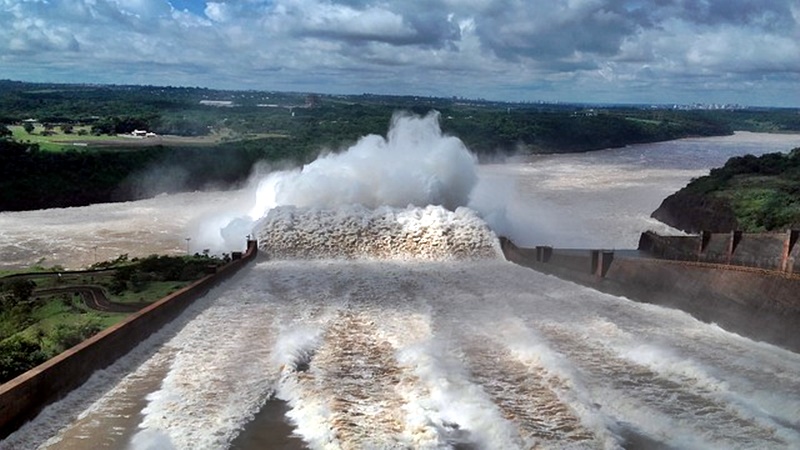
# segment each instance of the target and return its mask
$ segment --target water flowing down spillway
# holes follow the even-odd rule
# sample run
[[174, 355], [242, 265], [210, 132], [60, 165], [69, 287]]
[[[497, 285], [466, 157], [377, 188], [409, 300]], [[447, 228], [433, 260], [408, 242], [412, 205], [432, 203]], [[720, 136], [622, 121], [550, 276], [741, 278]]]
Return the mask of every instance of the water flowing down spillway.
[[273, 209], [258, 225], [259, 230], [255, 234], [260, 243], [259, 247], [272, 257], [328, 259], [337, 258], [425, 259], [442, 260], [488, 257], [498, 255], [497, 238], [484, 221], [479, 218], [475, 212], [465, 208], [459, 208], [454, 212], [438, 207], [396, 209], [386, 207], [370, 210], [357, 205], [333, 210], [310, 208], [280, 207]]
[[[468, 209], [456, 212], [430, 207], [388, 211], [352, 210], [348, 213], [288, 208], [261, 223], [262, 249], [285, 248], [279, 243], [292, 241], [294, 252], [264, 257], [201, 302], [194, 317], [146, 360], [90, 406], [76, 423], [59, 432], [51, 448], [84, 448], [86, 436], [105, 436], [106, 448], [228, 449], [240, 430], [260, 426], [251, 419], [266, 403], [281, 400], [287, 403], [286, 423], [305, 447], [317, 449], [412, 448], [796, 448], [800, 445], [800, 355], [732, 334], [677, 311], [615, 297], [510, 264], [498, 253], [495, 235]], [[398, 242], [433, 244], [450, 240], [449, 250], [415, 257], [414, 247], [397, 246], [394, 253], [385, 253], [382, 239], [395, 237]], [[298, 230], [329, 230], [330, 243], [298, 239]], [[353, 233], [367, 230], [364, 240]]]
[[228, 241], [241, 245], [246, 234], [259, 239], [259, 259], [189, 307], [183, 315], [1, 443], [0, 449], [231, 449], [296, 448], [327, 449], [519, 449], [540, 448], [743, 449], [800, 448], [800, 355], [705, 324], [682, 312], [609, 295], [508, 263], [499, 252], [498, 232], [524, 245], [631, 247], [641, 230], [656, 225], [648, 216], [664, 196], [733, 154], [784, 150], [800, 144], [797, 137], [753, 135], [679, 141], [578, 155], [547, 156], [517, 163], [478, 166], [460, 140], [442, 135], [435, 117], [397, 117], [387, 137], [366, 137], [347, 152], [328, 155], [299, 170], [272, 172], [248, 190], [163, 196], [140, 202], [0, 215], [0, 260], [14, 264], [39, 260], [92, 262], [105, 252], [170, 251], [225, 248]]

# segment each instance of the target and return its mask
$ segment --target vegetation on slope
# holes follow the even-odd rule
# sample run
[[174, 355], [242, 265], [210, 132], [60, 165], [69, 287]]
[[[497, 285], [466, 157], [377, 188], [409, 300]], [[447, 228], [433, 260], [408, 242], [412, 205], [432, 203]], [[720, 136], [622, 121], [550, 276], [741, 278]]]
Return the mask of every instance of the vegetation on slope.
[[[39, 273], [19, 274], [0, 278], [0, 383], [7, 381], [122, 320], [132, 312], [185, 286], [208, 273], [209, 267], [219, 266], [227, 260], [203, 255], [180, 257], [154, 255], [146, 258], [129, 260], [125, 254], [115, 260], [94, 265], [98, 269], [109, 269], [102, 272], [66, 272], [58, 274]], [[89, 308], [82, 297], [70, 289], [88, 286], [102, 290], [112, 304], [106, 312]]]
[[[735, 128], [780, 131], [800, 129], [800, 115], [788, 110], [728, 111], [690, 111], [636, 107], [509, 103], [426, 97], [367, 95], [340, 96], [256, 91], [230, 91], [177, 87], [44, 84], [0, 80], [0, 211], [73, 206], [141, 198], [165, 192], [200, 189], [207, 186], [232, 187], [244, 181], [257, 161], [306, 163], [322, 152], [343, 150], [368, 133], [385, 135], [392, 115], [399, 110], [423, 115], [433, 109], [440, 112], [443, 132], [459, 137], [479, 157], [515, 152], [546, 153], [585, 151], [692, 136], [726, 135]], [[129, 135], [134, 129], [155, 132], [159, 137], [136, 139]]]
[[684, 188], [664, 200], [661, 206], [653, 213], [653, 217], [674, 227], [690, 232], [709, 231], [724, 232], [735, 230], [750, 232], [778, 231], [800, 227], [800, 147], [786, 154], [772, 153], [757, 157], [749, 155], [729, 159], [723, 167], [712, 170], [709, 175], [695, 179]]

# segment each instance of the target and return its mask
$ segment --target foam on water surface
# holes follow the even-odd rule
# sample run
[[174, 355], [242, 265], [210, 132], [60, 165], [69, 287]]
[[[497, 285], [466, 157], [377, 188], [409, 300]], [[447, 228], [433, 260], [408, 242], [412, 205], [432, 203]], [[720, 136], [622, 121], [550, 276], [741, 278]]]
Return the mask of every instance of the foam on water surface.
[[[648, 441], [678, 448], [789, 448], [800, 442], [797, 420], [799, 379], [793, 375], [769, 378], [766, 372], [797, 371], [800, 358], [788, 352], [776, 359], [775, 348], [741, 339], [725, 354], [716, 348], [724, 333], [684, 314], [649, 305], [633, 305], [620, 314], [629, 301], [589, 290], [494, 259], [446, 261], [350, 259], [285, 260], [260, 261], [225, 292], [218, 293], [205, 310], [166, 345], [176, 353], [163, 383], [150, 395], [136, 442], [156, 442], [180, 448], [225, 448], [267, 399], [273, 396], [288, 403], [287, 420], [311, 449], [370, 448], [621, 448], [630, 431]], [[766, 363], [765, 372], [756, 366], [735, 374], [716, 369], [742, 364], [741, 350]], [[784, 392], [782, 396], [753, 395], [754, 382], [761, 391]], [[741, 392], [730, 392], [731, 385], [742, 387]]]
[[501, 257], [497, 237], [476, 213], [466, 208], [461, 208], [451, 211], [439, 206], [398, 208], [385, 207], [370, 209], [359, 206], [350, 206], [334, 210], [326, 209], [287, 207], [275, 207], [255, 226], [260, 249], [272, 258], [335, 258], [421, 259], [434, 260], [496, 258]]
[[[108, 370], [132, 373], [112, 387], [91, 382], [1, 444], [0, 448], [79, 448], [94, 434], [130, 437], [123, 443], [110, 438], [104, 448], [226, 448], [251, 420], [268, 399], [277, 398], [288, 403], [287, 421], [310, 448], [474, 448], [621, 448], [629, 444], [626, 435], [667, 448], [797, 448], [800, 444], [800, 355], [729, 333], [677, 311], [631, 302], [509, 264], [499, 257], [497, 238], [477, 213], [456, 207], [466, 200], [443, 200], [439, 175], [419, 186], [453, 208], [412, 206], [400, 198], [392, 207], [350, 206], [353, 196], [335, 209], [313, 202], [318, 191], [306, 188], [301, 206], [272, 206], [255, 231], [262, 249], [273, 260], [261, 260], [193, 306], [192, 318], [181, 323], [163, 346], [145, 362]], [[462, 149], [427, 123], [410, 121], [444, 146], [463, 156]], [[119, 428], [120, 402], [145, 403]], [[55, 419], [71, 415], [81, 418], [58, 433], [63, 424]], [[307, 170], [316, 179], [329, 179], [321, 167]], [[354, 151], [353, 167], [371, 167]], [[427, 165], [446, 175], [447, 161]], [[311, 178], [294, 174], [292, 183]], [[91, 398], [90, 406], [75, 399]]]

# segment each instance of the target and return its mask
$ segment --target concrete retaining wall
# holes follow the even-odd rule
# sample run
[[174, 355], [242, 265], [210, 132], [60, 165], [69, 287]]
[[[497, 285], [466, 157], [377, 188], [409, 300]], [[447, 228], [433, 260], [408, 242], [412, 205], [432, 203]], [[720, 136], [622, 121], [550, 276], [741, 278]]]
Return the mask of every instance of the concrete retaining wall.
[[652, 232], [645, 232], [640, 236], [639, 250], [646, 251], [656, 258], [706, 262], [711, 263], [755, 267], [793, 273], [795, 262], [800, 260], [800, 246], [796, 245], [800, 232], [796, 230], [788, 230], [784, 233], [743, 233], [736, 231], [728, 233], [712, 233], [704, 232], [697, 236], [661, 236]]
[[81, 385], [96, 371], [107, 367], [134, 348], [142, 341], [178, 316], [190, 304], [207, 293], [210, 289], [233, 275], [256, 256], [257, 246], [255, 241], [249, 241], [247, 251], [241, 258], [232, 261], [211, 274], [137, 312], [126, 319], [10, 381], [0, 385], [0, 439], [4, 438], [37, 415], [45, 406], [62, 398]]
[[[609, 259], [609, 251], [551, 249], [552, 257], [546, 262], [536, 258], [536, 251], [517, 247], [506, 239], [500, 239], [504, 254], [509, 261], [608, 293], [641, 302], [657, 304], [681, 309], [706, 322], [713, 322], [728, 330], [756, 339], [782, 346], [800, 353], [800, 287], [800, 275], [774, 270], [691, 261], [667, 260], [653, 258], [641, 251], [615, 251]], [[692, 240], [699, 243], [699, 237], [678, 239], [689, 248]], [[561, 265], [561, 255], [568, 255], [568, 263]]]

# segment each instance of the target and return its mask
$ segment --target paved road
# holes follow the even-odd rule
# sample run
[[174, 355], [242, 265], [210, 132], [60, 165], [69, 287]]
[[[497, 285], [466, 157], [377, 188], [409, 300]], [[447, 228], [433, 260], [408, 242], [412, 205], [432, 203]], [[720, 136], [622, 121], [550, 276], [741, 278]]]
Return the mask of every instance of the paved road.
[[34, 272], [16, 273], [0, 277], [0, 280], [36, 278], [49, 277], [63, 277], [86, 274], [90, 274], [94, 275], [111, 273], [117, 270], [114, 268], [104, 268], [102, 269], [92, 269], [86, 270], [64, 271]]
[[87, 307], [98, 311], [111, 312], [136, 312], [151, 303], [118, 303], [110, 301], [101, 287], [89, 285], [75, 285], [56, 288], [36, 289], [33, 294], [35, 296], [46, 296], [62, 294], [80, 294]]

